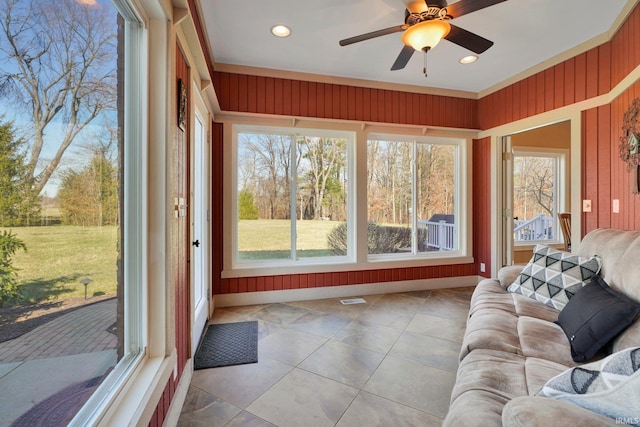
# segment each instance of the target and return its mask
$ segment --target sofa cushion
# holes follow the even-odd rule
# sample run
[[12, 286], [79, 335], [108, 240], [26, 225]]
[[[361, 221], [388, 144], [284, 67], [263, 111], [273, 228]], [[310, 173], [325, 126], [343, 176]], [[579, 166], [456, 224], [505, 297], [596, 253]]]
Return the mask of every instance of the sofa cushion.
[[560, 251], [544, 245], [536, 245], [533, 256], [517, 278], [507, 289], [511, 292], [518, 293], [539, 301], [556, 309], [561, 310], [576, 292], [582, 288], [590, 278], [598, 273], [601, 267], [601, 261], [598, 256], [588, 257], [582, 257], [566, 252]]
[[518, 333], [522, 354], [527, 358], [532, 357], [544, 359], [569, 367], [577, 365], [572, 359], [570, 346], [566, 337], [562, 329], [555, 323], [540, 319], [531, 317], [521, 316], [518, 320]]
[[[585, 409], [563, 401], [555, 400], [551, 400], [547, 398], [534, 396], [520, 396], [508, 402], [503, 409], [502, 414], [501, 427], [518, 427], [563, 426], [595, 427], [614, 426], [620, 426], [622, 422], [595, 413]], [[485, 426], [488, 424], [475, 424]]]
[[610, 288], [601, 276], [594, 276], [589, 284], [587, 285], [570, 300], [560, 314], [556, 323], [561, 326], [569, 340], [573, 360], [577, 362], [584, 362], [590, 360], [603, 347], [611, 340], [630, 325], [640, 312], [640, 304], [617, 292]]
[[636, 424], [640, 422], [638, 418], [640, 411], [640, 347], [634, 347], [613, 354], [601, 360], [569, 369], [549, 380], [541, 390], [539, 395], [569, 402], [584, 408], [615, 419], [637, 420]]
[[533, 357], [527, 357], [525, 360], [525, 373], [528, 392], [529, 396], [534, 396], [539, 392], [549, 379], [567, 370], [569, 366], [554, 362], [546, 359]]
[[451, 405], [448, 413], [443, 423], [443, 427], [456, 427], [493, 426], [500, 425], [502, 409], [507, 402], [515, 397], [527, 394], [526, 380], [523, 367], [524, 359], [521, 355], [490, 350], [476, 349], [459, 364], [456, 380], [451, 396]]
[[517, 325], [518, 317], [513, 302], [513, 295], [508, 293], [496, 279], [485, 279], [478, 284], [474, 292], [470, 305], [469, 316], [460, 354], [460, 360], [464, 359], [469, 352], [476, 349], [487, 349], [517, 354], [521, 353], [519, 339], [517, 333]]

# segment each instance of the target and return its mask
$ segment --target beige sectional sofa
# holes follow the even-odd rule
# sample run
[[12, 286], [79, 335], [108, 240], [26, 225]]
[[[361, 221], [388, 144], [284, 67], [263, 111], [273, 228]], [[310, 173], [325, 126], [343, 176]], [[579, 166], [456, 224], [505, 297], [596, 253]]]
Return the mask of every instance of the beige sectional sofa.
[[[640, 422], [640, 413], [637, 420], [616, 420], [565, 401], [536, 396], [548, 380], [570, 368], [581, 364], [574, 362], [569, 341], [563, 330], [555, 323], [560, 311], [523, 295], [509, 292], [505, 289], [519, 276], [523, 266], [504, 267], [499, 273], [497, 279], [485, 279], [479, 283], [472, 297], [467, 327], [462, 345], [456, 383], [452, 392], [449, 412], [444, 422], [445, 426], [457, 427], [470, 426], [540, 426], [549, 427], [559, 425], [592, 426], [617, 425]], [[610, 286], [636, 301], [640, 301], [640, 232], [600, 229], [588, 233], [574, 253], [583, 256], [600, 256], [602, 264], [600, 274]], [[635, 322], [621, 333], [595, 357], [601, 358], [626, 348], [640, 346], [640, 321], [636, 318]]]

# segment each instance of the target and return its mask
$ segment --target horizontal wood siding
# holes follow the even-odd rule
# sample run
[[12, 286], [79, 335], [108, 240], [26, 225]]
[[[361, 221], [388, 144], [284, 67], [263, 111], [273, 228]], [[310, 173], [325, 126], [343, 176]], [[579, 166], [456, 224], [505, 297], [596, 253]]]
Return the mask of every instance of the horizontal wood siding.
[[358, 121], [474, 129], [477, 128], [477, 100], [463, 98], [415, 93], [315, 82], [220, 72], [214, 72], [214, 84], [220, 105], [223, 111]]

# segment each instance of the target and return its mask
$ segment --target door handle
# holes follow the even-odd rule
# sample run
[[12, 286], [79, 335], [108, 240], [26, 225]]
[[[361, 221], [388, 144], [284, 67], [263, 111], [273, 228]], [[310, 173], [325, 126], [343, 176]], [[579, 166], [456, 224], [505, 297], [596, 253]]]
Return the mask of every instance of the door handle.
[[199, 247], [200, 245], [200, 244], [199, 240], [196, 240], [192, 242], [192, 245], [196, 247]]

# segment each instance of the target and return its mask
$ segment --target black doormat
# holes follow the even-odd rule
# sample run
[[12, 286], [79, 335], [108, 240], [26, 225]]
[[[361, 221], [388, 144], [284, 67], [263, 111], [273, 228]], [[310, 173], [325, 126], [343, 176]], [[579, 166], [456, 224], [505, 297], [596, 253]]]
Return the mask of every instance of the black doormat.
[[194, 369], [201, 369], [235, 365], [253, 363], [258, 363], [258, 321], [243, 322], [219, 324], [213, 324], [208, 327], [196, 353], [194, 359]]

